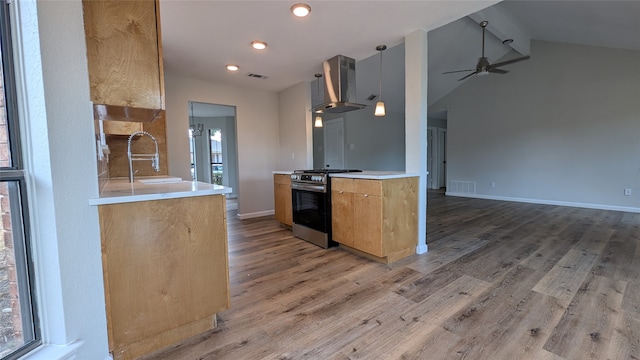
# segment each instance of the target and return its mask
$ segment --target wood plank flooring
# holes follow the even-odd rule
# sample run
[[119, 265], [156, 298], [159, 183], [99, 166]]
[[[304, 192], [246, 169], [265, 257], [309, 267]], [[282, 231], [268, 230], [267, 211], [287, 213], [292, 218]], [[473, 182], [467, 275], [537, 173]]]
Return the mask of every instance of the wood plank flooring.
[[361, 258], [336, 248], [325, 250], [294, 237], [271, 217], [240, 221], [230, 213], [229, 233], [231, 309], [218, 314], [218, 328], [152, 354], [143, 359], [189, 359], [460, 359], [640, 359], [640, 214], [543, 205], [448, 197], [438, 192], [428, 192], [427, 240], [429, 252], [386, 265]]

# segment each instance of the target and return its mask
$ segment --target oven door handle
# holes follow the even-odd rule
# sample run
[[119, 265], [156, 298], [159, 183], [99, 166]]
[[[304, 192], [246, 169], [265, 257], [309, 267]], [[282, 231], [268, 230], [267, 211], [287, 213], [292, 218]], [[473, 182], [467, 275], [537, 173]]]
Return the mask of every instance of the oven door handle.
[[313, 185], [296, 183], [292, 183], [291, 185], [291, 189], [294, 190], [304, 190], [314, 192], [326, 193], [326, 191], [325, 186], [321, 185]]

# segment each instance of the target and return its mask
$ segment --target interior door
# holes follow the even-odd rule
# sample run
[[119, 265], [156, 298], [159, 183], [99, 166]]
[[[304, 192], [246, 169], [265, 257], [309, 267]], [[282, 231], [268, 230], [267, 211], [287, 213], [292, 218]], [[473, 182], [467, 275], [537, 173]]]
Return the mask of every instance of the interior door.
[[436, 154], [434, 144], [434, 130], [429, 127], [427, 137], [427, 168], [428, 172], [427, 179], [427, 187], [433, 189], [435, 184], [433, 182], [435, 173], [434, 170], [434, 155]]
[[447, 129], [438, 129], [438, 178], [439, 188], [446, 187], [446, 161], [447, 157], [446, 152], [447, 147], [446, 145], [447, 133]]
[[324, 167], [331, 169], [344, 169], [344, 124], [342, 118], [332, 120], [328, 120], [324, 122]]

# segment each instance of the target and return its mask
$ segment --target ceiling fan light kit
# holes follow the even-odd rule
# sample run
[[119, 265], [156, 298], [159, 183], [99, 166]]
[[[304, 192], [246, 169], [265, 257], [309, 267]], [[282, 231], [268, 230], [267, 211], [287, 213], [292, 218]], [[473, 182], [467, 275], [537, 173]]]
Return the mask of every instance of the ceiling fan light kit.
[[[509, 72], [507, 70], [499, 69], [499, 67], [530, 59], [529, 55], [493, 64], [490, 63], [485, 55], [485, 34], [488, 21], [483, 21], [478, 24], [482, 27], [482, 54], [477, 64], [475, 69], [458, 70], [445, 72], [442, 74], [446, 74], [471, 71], [471, 73], [459, 79], [458, 81], [464, 80], [471, 76], [475, 75], [482, 76], [490, 74], [488, 73], [505, 74]], [[509, 43], [507, 38], [503, 43]]]

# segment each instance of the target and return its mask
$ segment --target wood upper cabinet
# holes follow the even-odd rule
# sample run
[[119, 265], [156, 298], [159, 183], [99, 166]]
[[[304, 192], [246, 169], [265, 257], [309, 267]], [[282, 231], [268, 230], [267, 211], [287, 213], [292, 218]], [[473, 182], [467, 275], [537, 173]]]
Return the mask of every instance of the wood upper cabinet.
[[292, 215], [292, 196], [290, 175], [286, 174], [274, 174], [274, 197], [275, 219], [281, 223], [289, 226], [293, 226]]
[[159, 14], [159, 4], [157, 0], [83, 0], [84, 19], [91, 97], [94, 104], [99, 104], [152, 109], [164, 109], [164, 82]]
[[332, 239], [343, 245], [369, 255], [378, 260], [388, 263], [413, 254], [417, 243], [417, 212], [418, 201], [417, 197], [418, 177], [377, 180], [366, 179], [332, 178]]
[[102, 205], [98, 207], [99, 214], [109, 342], [109, 348], [115, 359], [134, 359], [215, 327], [215, 314], [230, 307], [225, 195], [211, 195], [171, 199]]

